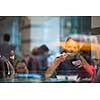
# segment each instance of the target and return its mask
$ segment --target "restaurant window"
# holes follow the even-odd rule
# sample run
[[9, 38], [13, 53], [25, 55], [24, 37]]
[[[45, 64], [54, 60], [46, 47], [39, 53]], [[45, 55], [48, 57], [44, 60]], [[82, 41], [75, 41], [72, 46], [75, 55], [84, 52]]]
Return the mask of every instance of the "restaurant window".
[[91, 17], [87, 16], [86, 17], [84, 16], [64, 16], [60, 18], [62, 19], [60, 21], [61, 27], [60, 31], [61, 29], [60, 40], [62, 41], [66, 39], [68, 35], [69, 36], [70, 34], [74, 35], [83, 34], [89, 34], [91, 27]]

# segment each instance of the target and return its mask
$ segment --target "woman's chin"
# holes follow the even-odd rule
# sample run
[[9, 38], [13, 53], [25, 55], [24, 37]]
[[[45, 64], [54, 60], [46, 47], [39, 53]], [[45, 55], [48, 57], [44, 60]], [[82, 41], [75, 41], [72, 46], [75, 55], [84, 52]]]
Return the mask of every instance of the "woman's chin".
[[74, 58], [77, 53], [68, 53], [68, 55], [67, 59], [69, 59], [69, 60]]

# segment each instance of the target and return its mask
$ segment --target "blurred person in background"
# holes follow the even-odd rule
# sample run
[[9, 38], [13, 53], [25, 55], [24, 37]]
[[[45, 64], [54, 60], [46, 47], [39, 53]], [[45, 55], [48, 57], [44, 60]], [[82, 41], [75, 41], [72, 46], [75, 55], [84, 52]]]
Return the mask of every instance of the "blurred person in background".
[[45, 44], [44, 44], [40, 46], [39, 49], [39, 57], [40, 69], [42, 75], [43, 73], [43, 76], [48, 67], [48, 59], [49, 53], [48, 55], [49, 49]]
[[6, 33], [7, 34], [4, 34], [3, 38], [3, 42], [4, 43], [0, 44], [0, 78], [7, 79], [13, 79], [15, 74], [14, 67], [15, 54], [14, 50], [15, 52], [15, 45], [11, 44], [9, 44], [10, 39], [10, 35]]
[[13, 66], [14, 66], [15, 62], [15, 54], [14, 50], [11, 50], [10, 53], [9, 61], [10, 61]]
[[10, 53], [13, 51], [11, 50], [15, 51], [15, 45], [11, 44], [9, 44], [10, 39], [10, 35], [7, 33], [5, 34], [4, 34], [3, 38], [3, 42], [5, 43], [1, 44], [0, 45], [0, 54], [8, 59], [10, 58]]
[[86, 78], [91, 78], [89, 79], [93, 80], [95, 72], [95, 70], [93, 66], [89, 64], [88, 63], [84, 57], [80, 55], [80, 46], [78, 41], [70, 37], [65, 41], [65, 49], [63, 53], [62, 51], [62, 53], [59, 57], [55, 58], [54, 62], [52, 63], [51, 67], [48, 68], [45, 74], [45, 79], [46, 79], [50, 78], [53, 74], [55, 71], [57, 75], [78, 75], [78, 77], [80, 80]]
[[4, 56], [0, 56], [0, 79], [6, 80], [13, 79], [14, 79], [15, 73], [14, 69], [12, 65], [9, 60], [5, 57]]
[[26, 64], [24, 60], [20, 60], [16, 62], [15, 69], [15, 73], [18, 74], [28, 74], [29, 72]]
[[39, 48], [38, 47], [34, 47], [32, 51], [32, 54], [29, 58], [28, 63], [28, 67], [29, 73], [34, 73], [39, 74], [40, 73], [40, 69], [39, 56]]

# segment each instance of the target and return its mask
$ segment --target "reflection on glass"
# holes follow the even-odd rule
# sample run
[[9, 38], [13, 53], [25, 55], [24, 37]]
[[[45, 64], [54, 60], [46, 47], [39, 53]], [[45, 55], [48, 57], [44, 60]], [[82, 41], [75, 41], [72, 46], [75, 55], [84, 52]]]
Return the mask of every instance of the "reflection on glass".
[[[33, 78], [34, 74], [36, 74], [41, 76], [40, 80], [42, 81], [40, 82], [51, 82], [49, 81], [56, 82], [60, 82], [61, 80], [61, 78], [63, 83], [65, 79], [67, 83], [68, 81], [68, 79], [67, 76], [60, 75], [60, 76], [55, 72], [50, 79], [46, 80], [45, 79], [44, 77], [47, 70], [52, 64], [56, 57], [62, 56], [61, 55], [64, 51], [65, 53], [65, 40], [69, 37], [75, 38], [75, 39], [79, 41], [78, 43], [80, 47], [80, 54], [86, 59], [89, 64], [93, 65], [96, 70], [96, 72], [98, 71], [100, 64], [100, 34], [99, 36], [100, 30], [100, 25], [99, 23], [100, 17], [86, 16], [11, 16], [7, 17], [7, 16], [2, 17], [4, 16], [0, 17], [0, 44], [1, 48], [0, 50], [6, 54], [6, 52], [4, 52], [9, 50], [7, 49], [2, 49], [2, 44], [6, 43], [5, 42], [3, 39], [4, 34], [9, 34], [11, 39], [4, 45], [14, 45], [15, 51], [15, 60], [13, 64], [14, 71], [17, 63], [19, 61], [25, 62], [25, 64], [28, 70], [27, 71], [28, 73], [15, 73], [15, 76], [21, 75], [22, 77], [26, 76], [26, 78], [25, 80], [30, 78], [32, 79], [34, 79], [29, 82], [32, 82], [35, 79]], [[40, 47], [43, 45], [45, 45], [47, 46], [49, 50], [41, 53]], [[0, 69], [2, 73], [4, 72], [8, 73], [2, 68]], [[0, 53], [1, 59], [3, 55], [4, 57], [3, 53]], [[35, 49], [34, 53], [33, 54], [33, 50]], [[20, 68], [20, 70], [19, 72], [22, 70]], [[75, 78], [74, 75], [73, 78]], [[16, 83], [18, 81], [17, 79]], [[9, 56], [8, 59], [9, 61]]]

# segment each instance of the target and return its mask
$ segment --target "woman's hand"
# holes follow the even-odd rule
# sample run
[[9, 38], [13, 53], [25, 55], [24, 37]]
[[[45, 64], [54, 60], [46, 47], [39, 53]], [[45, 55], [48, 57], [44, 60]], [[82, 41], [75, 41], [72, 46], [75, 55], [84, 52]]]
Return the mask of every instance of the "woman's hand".
[[51, 78], [51, 76], [54, 72], [61, 62], [65, 60], [67, 56], [66, 53], [64, 53], [59, 56], [60, 57], [55, 58], [55, 59], [51, 65], [47, 70], [45, 74], [45, 79], [48, 79], [50, 76]]
[[57, 66], [66, 59], [68, 55], [65, 53], [61, 54], [59, 57], [55, 58], [55, 59], [51, 66], [54, 65], [52, 66]]

